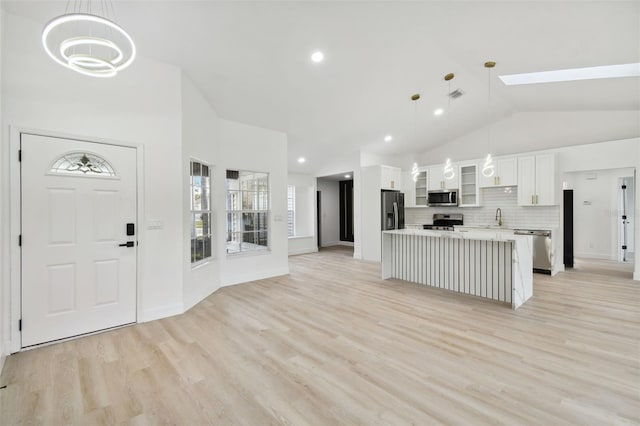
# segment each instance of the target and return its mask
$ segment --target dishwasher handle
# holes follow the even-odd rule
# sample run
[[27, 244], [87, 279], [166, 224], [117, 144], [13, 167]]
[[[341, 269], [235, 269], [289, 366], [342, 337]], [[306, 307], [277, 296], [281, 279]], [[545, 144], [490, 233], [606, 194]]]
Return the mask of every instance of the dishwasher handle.
[[551, 231], [549, 230], [531, 230], [521, 229], [517, 229], [515, 230], [514, 231], [514, 235], [524, 235], [537, 236], [550, 237], [551, 235]]

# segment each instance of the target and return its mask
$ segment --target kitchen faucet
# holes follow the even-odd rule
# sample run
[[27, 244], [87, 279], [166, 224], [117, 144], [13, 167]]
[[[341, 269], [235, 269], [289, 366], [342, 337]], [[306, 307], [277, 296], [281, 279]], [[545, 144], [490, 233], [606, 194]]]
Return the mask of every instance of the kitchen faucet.
[[502, 226], [503, 222], [502, 221], [502, 215], [501, 208], [497, 208], [496, 210], [496, 214], [495, 219], [498, 223], [498, 226]]

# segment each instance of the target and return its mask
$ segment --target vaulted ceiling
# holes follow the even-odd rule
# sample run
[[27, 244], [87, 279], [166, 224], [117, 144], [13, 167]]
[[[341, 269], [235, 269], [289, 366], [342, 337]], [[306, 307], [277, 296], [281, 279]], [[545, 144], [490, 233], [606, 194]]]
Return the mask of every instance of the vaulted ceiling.
[[[311, 2], [120, 1], [115, 2], [118, 22], [130, 32], [137, 44], [139, 54], [180, 66], [222, 117], [288, 133], [290, 170], [301, 172], [313, 171], [342, 153], [364, 150], [384, 154], [401, 154], [426, 150], [512, 113], [531, 111], [640, 110], [639, 78], [625, 78], [507, 87], [498, 80], [497, 75], [569, 68], [640, 62], [640, 2], [537, 1], [461, 2]], [[42, 22], [63, 13], [67, 2], [3, 1], [4, 10]], [[492, 73], [492, 110], [487, 114], [488, 74], [482, 64], [489, 59], [498, 62]], [[449, 103], [449, 86], [442, 77], [449, 72], [455, 73], [450, 89], [462, 89], [466, 95]], [[310, 54], [317, 49], [324, 51], [326, 60], [320, 64], [311, 63]], [[303, 167], [295, 161], [300, 155], [309, 159]], [[432, 113], [437, 108], [445, 108], [445, 113], [437, 118]], [[417, 103], [409, 99], [414, 92], [422, 95]], [[394, 142], [383, 141], [385, 134], [393, 134]]]

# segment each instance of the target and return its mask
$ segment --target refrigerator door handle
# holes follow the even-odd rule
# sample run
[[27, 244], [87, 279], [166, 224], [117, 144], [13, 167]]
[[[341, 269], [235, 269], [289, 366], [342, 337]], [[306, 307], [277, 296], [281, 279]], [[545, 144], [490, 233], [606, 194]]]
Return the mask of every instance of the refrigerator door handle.
[[394, 222], [393, 229], [398, 229], [399, 220], [398, 215], [398, 207], [397, 202], [394, 202], [393, 205], [393, 212]]

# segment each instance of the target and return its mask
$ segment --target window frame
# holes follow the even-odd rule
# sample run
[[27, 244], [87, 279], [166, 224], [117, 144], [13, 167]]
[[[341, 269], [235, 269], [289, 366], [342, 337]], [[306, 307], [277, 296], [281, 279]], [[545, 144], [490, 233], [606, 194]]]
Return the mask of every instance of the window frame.
[[[296, 231], [296, 187], [293, 185], [287, 185], [287, 230], [288, 238], [294, 238], [297, 236]], [[288, 233], [291, 226], [291, 234]], [[288, 221], [291, 220], [291, 222]]]
[[[214, 222], [212, 200], [212, 175], [213, 169], [212, 165], [197, 158], [190, 158], [189, 163], [189, 188], [190, 226], [191, 230], [190, 243], [190, 262], [192, 269], [209, 262], [215, 258], [214, 252], [213, 235], [213, 224]], [[203, 236], [203, 238], [209, 237], [209, 255], [205, 257], [206, 249], [203, 249], [203, 258], [194, 260], [194, 236], [197, 241], [196, 223], [195, 216], [198, 214], [208, 214], [209, 219], [208, 234]], [[206, 210], [202, 208], [202, 201], [200, 205], [201, 209], [196, 209], [194, 195], [194, 177], [205, 177], [202, 172], [204, 165], [208, 170], [208, 201]], [[194, 162], [200, 165], [200, 175], [194, 175]], [[200, 186], [202, 189], [202, 182]]]
[[[261, 171], [238, 169], [227, 169], [226, 185], [226, 231], [227, 235], [225, 243], [226, 252], [228, 257], [252, 255], [266, 254], [271, 252], [271, 181], [270, 173]], [[266, 235], [266, 245], [252, 243], [258, 248], [251, 250], [242, 250], [242, 245], [244, 241], [240, 241], [238, 247], [238, 251], [229, 251], [229, 244], [235, 240], [229, 238], [234, 234], [258, 234], [258, 240], [263, 231]], [[256, 175], [262, 175], [266, 181], [265, 190], [257, 189], [251, 190], [242, 188], [241, 178], [243, 174]], [[244, 224], [246, 218], [260, 219], [262, 215], [262, 220], [258, 220], [258, 224], [262, 223], [264, 227], [262, 229], [259, 224], [257, 229], [247, 231], [245, 226], [256, 226]], [[246, 193], [253, 195], [252, 203], [258, 203], [258, 208], [250, 209], [244, 208], [243, 203], [247, 198]], [[238, 180], [238, 189], [230, 189], [230, 181]], [[238, 179], [233, 179], [228, 177], [230, 171], [238, 173]], [[233, 209], [231, 205], [235, 203], [240, 203], [240, 209]], [[234, 227], [233, 222], [235, 224], [239, 217], [240, 222], [239, 229]], [[266, 208], [260, 209], [260, 203], [266, 203]], [[254, 177], [254, 182], [259, 180]]]

